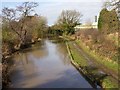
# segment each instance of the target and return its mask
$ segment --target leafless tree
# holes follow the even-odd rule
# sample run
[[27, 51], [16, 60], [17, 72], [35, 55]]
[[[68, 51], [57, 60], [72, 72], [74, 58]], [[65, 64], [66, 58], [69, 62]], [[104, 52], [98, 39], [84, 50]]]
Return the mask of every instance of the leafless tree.
[[17, 7], [17, 11], [22, 12], [20, 13], [24, 16], [23, 17], [31, 15], [29, 14], [34, 11], [34, 8], [38, 6], [38, 3], [34, 2], [24, 2], [22, 5]]
[[[13, 22], [16, 22], [17, 23], [16, 21], [16, 10], [13, 9], [11, 8], [7, 8], [7, 7], [5, 7], [2, 9], [2, 24], [3, 24], [3, 26], [4, 26], [4, 23], [7, 28], [7, 29], [9, 28], [10, 30], [14, 31], [20, 37], [20, 35], [17, 30], [16, 30], [17, 28], [13, 26]], [[3, 28], [4, 28], [4, 27]]]
[[116, 10], [120, 9], [119, 5], [120, 7], [120, 0], [111, 0], [111, 6], [114, 6], [114, 9], [118, 9]]
[[120, 8], [120, 0], [106, 0], [103, 4], [104, 9], [105, 8], [114, 9], [118, 11]]
[[[32, 26], [34, 25], [32, 21], [31, 21], [33, 17], [28, 15], [30, 15], [30, 14], [34, 9], [34, 8], [38, 6], [38, 3], [30, 2], [24, 2], [23, 4], [17, 7], [17, 9], [15, 9], [3, 8], [2, 12], [3, 16], [4, 19], [3, 20], [5, 19], [6, 23], [7, 22], [10, 29], [11, 30], [15, 32], [18, 36], [22, 44], [24, 44], [27, 42], [25, 41], [28, 31], [29, 33], [30, 27], [34, 27]], [[19, 19], [16, 15], [18, 11], [20, 13], [20, 17]]]

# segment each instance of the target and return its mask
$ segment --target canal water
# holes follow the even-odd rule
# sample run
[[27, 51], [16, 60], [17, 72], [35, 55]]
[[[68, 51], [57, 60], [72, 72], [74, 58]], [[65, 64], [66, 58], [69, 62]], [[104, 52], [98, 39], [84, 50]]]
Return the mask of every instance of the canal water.
[[71, 63], [66, 49], [66, 45], [62, 42], [58, 42], [55, 40], [50, 40], [46, 39], [44, 41], [33, 45], [32, 47], [20, 52], [16, 54], [15, 54], [13, 59], [14, 61], [13, 70], [10, 77], [12, 85], [10, 86], [13, 88], [92, 88], [92, 87], [79, 72]]

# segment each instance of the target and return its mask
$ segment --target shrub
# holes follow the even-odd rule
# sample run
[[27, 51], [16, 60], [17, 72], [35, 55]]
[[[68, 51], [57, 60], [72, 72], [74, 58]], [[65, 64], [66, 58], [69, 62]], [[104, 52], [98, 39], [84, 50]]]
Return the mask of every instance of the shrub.
[[104, 8], [104, 9], [101, 10], [100, 15], [98, 21], [98, 27], [99, 31], [100, 31], [106, 34], [113, 33], [118, 31], [119, 23], [118, 25], [119, 21], [119, 18], [118, 20], [117, 14], [115, 10], [108, 11], [108, 10]]

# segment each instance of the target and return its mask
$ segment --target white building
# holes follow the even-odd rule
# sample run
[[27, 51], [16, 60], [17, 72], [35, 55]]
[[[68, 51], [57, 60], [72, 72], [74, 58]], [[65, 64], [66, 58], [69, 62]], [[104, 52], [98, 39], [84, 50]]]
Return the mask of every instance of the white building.
[[97, 16], [95, 16], [95, 22], [92, 23], [92, 25], [82, 24], [83, 25], [78, 25], [74, 27], [75, 29], [75, 31], [86, 29], [92, 29], [90, 28], [97, 29], [98, 27]]

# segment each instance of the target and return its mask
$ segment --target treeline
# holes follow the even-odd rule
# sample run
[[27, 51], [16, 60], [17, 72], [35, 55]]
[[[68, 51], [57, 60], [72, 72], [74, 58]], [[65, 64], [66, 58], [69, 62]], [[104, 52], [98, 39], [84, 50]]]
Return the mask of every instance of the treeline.
[[47, 28], [47, 21], [45, 17], [37, 15], [38, 14], [30, 15], [34, 12], [31, 12], [35, 9], [34, 8], [38, 6], [38, 3], [30, 2], [25, 2], [21, 5], [16, 7], [15, 9], [4, 7], [2, 11], [2, 54], [5, 55], [10, 53], [14, 51], [15, 50], [29, 46], [30, 43], [33, 43], [39, 40], [41, 40], [41, 38], [42, 38], [44, 34], [42, 33], [46, 32]]
[[49, 27], [49, 33], [57, 35], [70, 35], [75, 34], [75, 29], [74, 28], [76, 25], [80, 25], [81, 23], [80, 24], [80, 20], [82, 16], [82, 14], [81, 13], [75, 10], [63, 10], [59, 16], [56, 22], [53, 26]]

